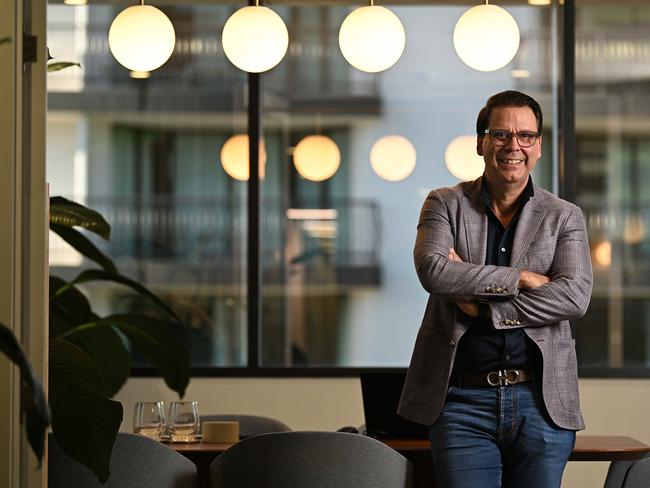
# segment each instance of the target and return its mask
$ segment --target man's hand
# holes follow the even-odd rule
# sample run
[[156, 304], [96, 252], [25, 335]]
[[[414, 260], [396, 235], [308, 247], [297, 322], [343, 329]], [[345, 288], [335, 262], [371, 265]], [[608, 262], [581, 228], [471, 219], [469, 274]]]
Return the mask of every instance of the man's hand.
[[518, 287], [521, 289], [533, 289], [546, 284], [551, 281], [549, 277], [542, 275], [526, 270], [521, 270], [520, 275]]
[[456, 304], [458, 305], [458, 307], [467, 315], [473, 317], [477, 317], [478, 315], [478, 303], [476, 302], [460, 302]]
[[[456, 304], [463, 312], [469, 316], [474, 317], [478, 316], [478, 302], [460, 302]], [[457, 254], [453, 248], [450, 248], [448, 258], [451, 261], [459, 262], [463, 262], [461, 258]]]

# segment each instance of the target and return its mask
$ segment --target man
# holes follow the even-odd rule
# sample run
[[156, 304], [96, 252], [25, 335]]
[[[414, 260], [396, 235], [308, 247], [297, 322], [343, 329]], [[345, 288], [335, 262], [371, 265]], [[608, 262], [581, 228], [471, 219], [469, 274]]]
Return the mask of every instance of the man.
[[448, 488], [517, 487], [560, 487], [562, 473], [575, 443], [575, 431], [585, 428], [579, 407], [577, 367], [574, 343], [568, 321], [583, 316], [588, 306], [592, 284], [590, 253], [581, 209], [534, 185], [530, 175], [541, 155], [542, 112], [538, 102], [521, 92], [507, 91], [491, 96], [477, 118], [477, 151], [486, 161], [482, 178], [430, 192], [421, 211], [414, 254], [417, 276], [430, 295], [411, 361], [399, 408], [401, 416], [429, 426], [437, 486]]

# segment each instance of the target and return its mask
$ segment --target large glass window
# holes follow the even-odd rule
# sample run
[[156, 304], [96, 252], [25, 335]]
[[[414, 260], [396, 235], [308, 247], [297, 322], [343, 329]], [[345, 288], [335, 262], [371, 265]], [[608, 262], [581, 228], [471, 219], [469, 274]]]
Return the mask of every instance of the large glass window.
[[[262, 315], [258, 335], [260, 368], [406, 367], [427, 299], [412, 265], [412, 248], [421, 204], [430, 189], [459, 183], [455, 175], [471, 161], [476, 115], [489, 95], [510, 88], [528, 92], [542, 103], [545, 115], [543, 157], [532, 176], [537, 184], [556, 192], [559, 153], [558, 94], [560, 37], [556, 28], [559, 5], [534, 6], [522, 1], [507, 5], [521, 28], [521, 46], [512, 63], [492, 73], [477, 72], [462, 63], [452, 48], [453, 24], [469, 6], [442, 2], [390, 7], [401, 19], [407, 34], [406, 50], [396, 65], [383, 73], [366, 74], [348, 65], [338, 48], [338, 28], [352, 7], [346, 5], [290, 3], [273, 6], [288, 26], [291, 45], [283, 62], [260, 77], [264, 167], [260, 203], [261, 219]], [[102, 211], [114, 229], [111, 241], [102, 245], [123, 272], [147, 284], [168, 299], [192, 328], [194, 367], [241, 367], [247, 365], [247, 171], [237, 173], [238, 163], [247, 168], [247, 156], [236, 151], [247, 131], [247, 76], [227, 62], [219, 39], [224, 23], [238, 5], [201, 5], [163, 8], [174, 24], [178, 42], [170, 61], [146, 79], [134, 78], [111, 57], [107, 44], [108, 26], [122, 6], [96, 5], [77, 7], [58, 5], [49, 6], [48, 46], [58, 60], [80, 61], [82, 66], [49, 75], [48, 172], [52, 194], [62, 194]], [[86, 290], [100, 312], [140, 309], [144, 306], [119, 287], [96, 286]], [[71, 276], [86, 264], [53, 238], [51, 260], [56, 273]], [[403, 169], [415, 157], [415, 168], [397, 182], [379, 168], [395, 140], [404, 145], [382, 164]], [[330, 150], [339, 164], [330, 175], [313, 175], [327, 166]], [[462, 149], [460, 158], [445, 159], [452, 140]], [[324, 142], [313, 153], [300, 156], [308, 141]]]
[[588, 314], [577, 323], [578, 351], [583, 374], [602, 374], [647, 375], [650, 358], [650, 239], [647, 234], [650, 224], [650, 197], [646, 190], [650, 181], [650, 95], [647, 87], [650, 74], [650, 40], [647, 27], [650, 20], [650, 7], [639, 2], [578, 2], [576, 12], [576, 85], [577, 203], [583, 208], [587, 221], [594, 268], [594, 290]]
[[[365, 74], [347, 64], [338, 47], [338, 28], [351, 9], [347, 6], [289, 6], [279, 9], [290, 29], [291, 44], [288, 58], [263, 79], [263, 115], [265, 140], [282, 140], [282, 151], [267, 154], [266, 177], [263, 183], [263, 222], [276, 226], [264, 229], [264, 269], [261, 355], [264, 366], [406, 367], [427, 298], [415, 274], [411, 255], [420, 208], [430, 189], [459, 183], [446, 165], [445, 153], [452, 140], [467, 135], [470, 155], [475, 150], [475, 117], [490, 94], [513, 87], [530, 93], [542, 102], [546, 117], [543, 157], [533, 177], [537, 183], [553, 191], [553, 170], [557, 146], [554, 136], [556, 63], [553, 48], [557, 35], [553, 30], [554, 9], [523, 4], [508, 7], [519, 23], [522, 39], [520, 51], [510, 66], [492, 73], [480, 73], [464, 65], [454, 52], [452, 40], [453, 25], [468, 7], [443, 5], [393, 6], [407, 33], [406, 49], [397, 64], [381, 74]], [[377, 152], [375, 145], [396, 134], [416, 151], [416, 168], [402, 180], [394, 181], [371, 165], [390, 153], [387, 146]], [[301, 151], [301, 144], [318, 144], [312, 136], [326, 136], [340, 151], [340, 164], [332, 176], [317, 182], [312, 174], [328, 166], [324, 145], [308, 160]], [[409, 166], [409, 152], [404, 146], [388, 157], [398, 170]], [[465, 155], [451, 163], [462, 166], [470, 162]]]

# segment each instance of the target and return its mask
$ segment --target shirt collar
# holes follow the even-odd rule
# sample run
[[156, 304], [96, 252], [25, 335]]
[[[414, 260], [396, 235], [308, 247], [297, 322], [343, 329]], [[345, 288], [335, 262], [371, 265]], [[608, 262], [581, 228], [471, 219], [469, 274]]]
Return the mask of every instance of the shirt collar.
[[[526, 204], [530, 198], [534, 196], [534, 191], [532, 179], [532, 176], [529, 176], [527, 183], [522, 193], [519, 198], [518, 203], [520, 208]], [[480, 193], [482, 200], [487, 208], [490, 208], [491, 198], [485, 177], [481, 178], [481, 191]]]

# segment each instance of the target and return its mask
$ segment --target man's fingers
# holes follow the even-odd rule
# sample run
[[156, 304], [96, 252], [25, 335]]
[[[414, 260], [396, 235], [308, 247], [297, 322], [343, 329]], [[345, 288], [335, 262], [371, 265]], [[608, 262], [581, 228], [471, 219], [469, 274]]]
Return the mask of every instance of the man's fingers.
[[448, 259], [454, 261], [459, 262], [463, 262], [461, 258], [458, 255], [453, 248], [450, 248], [448, 256]]

